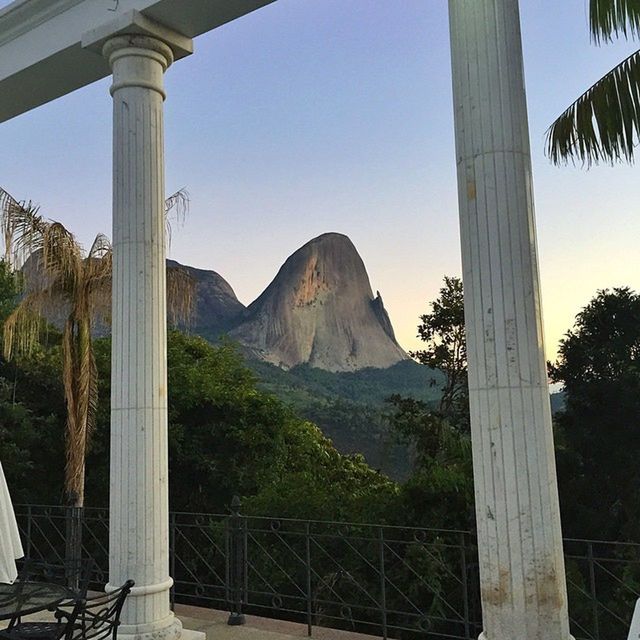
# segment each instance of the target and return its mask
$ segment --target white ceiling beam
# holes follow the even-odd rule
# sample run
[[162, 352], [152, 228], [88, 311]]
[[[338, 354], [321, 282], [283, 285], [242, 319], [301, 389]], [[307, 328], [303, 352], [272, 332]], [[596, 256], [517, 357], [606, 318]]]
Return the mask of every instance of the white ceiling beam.
[[134, 10], [189, 38], [195, 37], [271, 3], [276, 0], [17, 0], [0, 11], [0, 123], [111, 74], [107, 62], [97, 53], [82, 47], [82, 39], [85, 34]]

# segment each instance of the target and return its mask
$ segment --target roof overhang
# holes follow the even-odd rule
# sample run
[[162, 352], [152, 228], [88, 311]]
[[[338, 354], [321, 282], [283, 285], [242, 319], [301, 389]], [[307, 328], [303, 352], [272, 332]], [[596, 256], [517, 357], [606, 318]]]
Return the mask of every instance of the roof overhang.
[[82, 47], [82, 39], [85, 34], [134, 10], [188, 38], [195, 37], [271, 3], [276, 0], [17, 0], [0, 11], [0, 123], [109, 75], [110, 71], [106, 61], [96, 52]]

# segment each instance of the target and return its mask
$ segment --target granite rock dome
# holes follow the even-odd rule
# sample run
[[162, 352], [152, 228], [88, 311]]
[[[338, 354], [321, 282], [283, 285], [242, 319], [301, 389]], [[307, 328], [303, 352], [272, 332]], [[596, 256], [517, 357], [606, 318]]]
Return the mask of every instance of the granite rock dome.
[[255, 356], [284, 368], [305, 364], [331, 371], [351, 371], [367, 367], [386, 368], [408, 357], [396, 341], [390, 321], [379, 293], [374, 298], [364, 263], [348, 236], [336, 233], [326, 233], [308, 242], [288, 258], [266, 290], [240, 316], [240, 324], [229, 333]]

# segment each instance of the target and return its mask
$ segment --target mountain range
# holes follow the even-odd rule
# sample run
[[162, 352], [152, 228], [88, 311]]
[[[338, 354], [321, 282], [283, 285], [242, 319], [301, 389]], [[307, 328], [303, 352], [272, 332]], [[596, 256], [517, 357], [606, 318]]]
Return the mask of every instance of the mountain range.
[[238, 299], [230, 284], [218, 273], [182, 265], [174, 261], [167, 261], [170, 266], [183, 267], [196, 281], [196, 305], [191, 331], [213, 341], [226, 334], [239, 343], [250, 358], [267, 362], [287, 370], [302, 364], [332, 372], [356, 371], [367, 368], [385, 369], [409, 358], [396, 341], [392, 325], [379, 292], [374, 297], [364, 263], [348, 236], [336, 233], [327, 233], [313, 239], [292, 254], [284, 263], [273, 280], [259, 297], [246, 308]]

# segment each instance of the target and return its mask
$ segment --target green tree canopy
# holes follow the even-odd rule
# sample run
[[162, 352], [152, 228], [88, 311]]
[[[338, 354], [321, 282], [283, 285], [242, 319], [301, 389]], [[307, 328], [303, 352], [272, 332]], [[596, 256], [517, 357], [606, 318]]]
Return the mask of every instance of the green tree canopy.
[[[366, 465], [361, 456], [342, 456], [313, 424], [299, 418], [279, 400], [257, 388], [254, 375], [245, 365], [241, 354], [232, 342], [214, 346], [201, 338], [171, 330], [168, 338], [170, 504], [172, 509], [183, 511], [224, 512], [235, 494], [242, 497], [248, 511], [281, 516], [289, 515], [328, 518], [352, 511], [383, 487], [393, 492], [395, 485]], [[98, 426], [88, 460], [87, 492], [92, 504], [106, 504], [108, 483], [109, 421], [108, 402], [109, 393], [110, 339], [96, 340], [96, 356], [101, 382]]]
[[[3, 323], [4, 356], [8, 359], [32, 354], [39, 347], [42, 328], [47, 319], [58, 316], [62, 318], [62, 363], [61, 374], [67, 410], [65, 445], [65, 494], [68, 505], [83, 507], [86, 453], [94, 427], [98, 405], [98, 376], [93, 345], [92, 327], [95, 322], [109, 318], [111, 306], [112, 250], [107, 238], [99, 233], [86, 255], [75, 236], [60, 223], [45, 219], [31, 202], [20, 202], [0, 188], [0, 223], [4, 235], [5, 264], [20, 269], [20, 280], [23, 285], [19, 299]], [[185, 272], [172, 268], [168, 274], [169, 307], [181, 318], [189, 317], [194, 283]], [[166, 201], [167, 214], [174, 207], [181, 208], [186, 196], [179, 192]]]
[[640, 496], [640, 368], [640, 295], [626, 287], [600, 291], [578, 315], [574, 326], [560, 343], [559, 356], [555, 364], [548, 365], [552, 381], [562, 383], [566, 397], [566, 408], [557, 418], [558, 465], [565, 529], [569, 523], [568, 533], [583, 536], [637, 539], [640, 534], [640, 516], [637, 507]]
[[415, 523], [437, 522], [440, 527], [466, 528], [473, 526], [473, 481], [471, 447], [469, 432], [469, 417], [463, 287], [459, 278], [445, 276], [438, 298], [430, 304], [431, 312], [421, 316], [417, 334], [425, 343], [425, 348], [410, 354], [419, 362], [432, 369], [442, 371], [445, 379], [437, 408], [414, 398], [395, 395], [388, 399], [394, 410], [390, 417], [392, 427], [401, 441], [410, 444], [414, 454], [414, 467], [412, 475], [402, 488], [402, 502], [406, 513]]
[[[425, 344], [425, 348], [410, 353], [418, 362], [434, 370], [441, 371], [445, 376], [439, 404], [439, 412], [458, 426], [468, 425], [467, 361], [464, 316], [464, 296], [461, 278], [444, 276], [444, 285], [439, 291], [439, 296], [430, 305], [432, 311], [419, 317], [421, 321], [418, 327], [418, 336]], [[436, 384], [435, 378], [432, 384]]]

